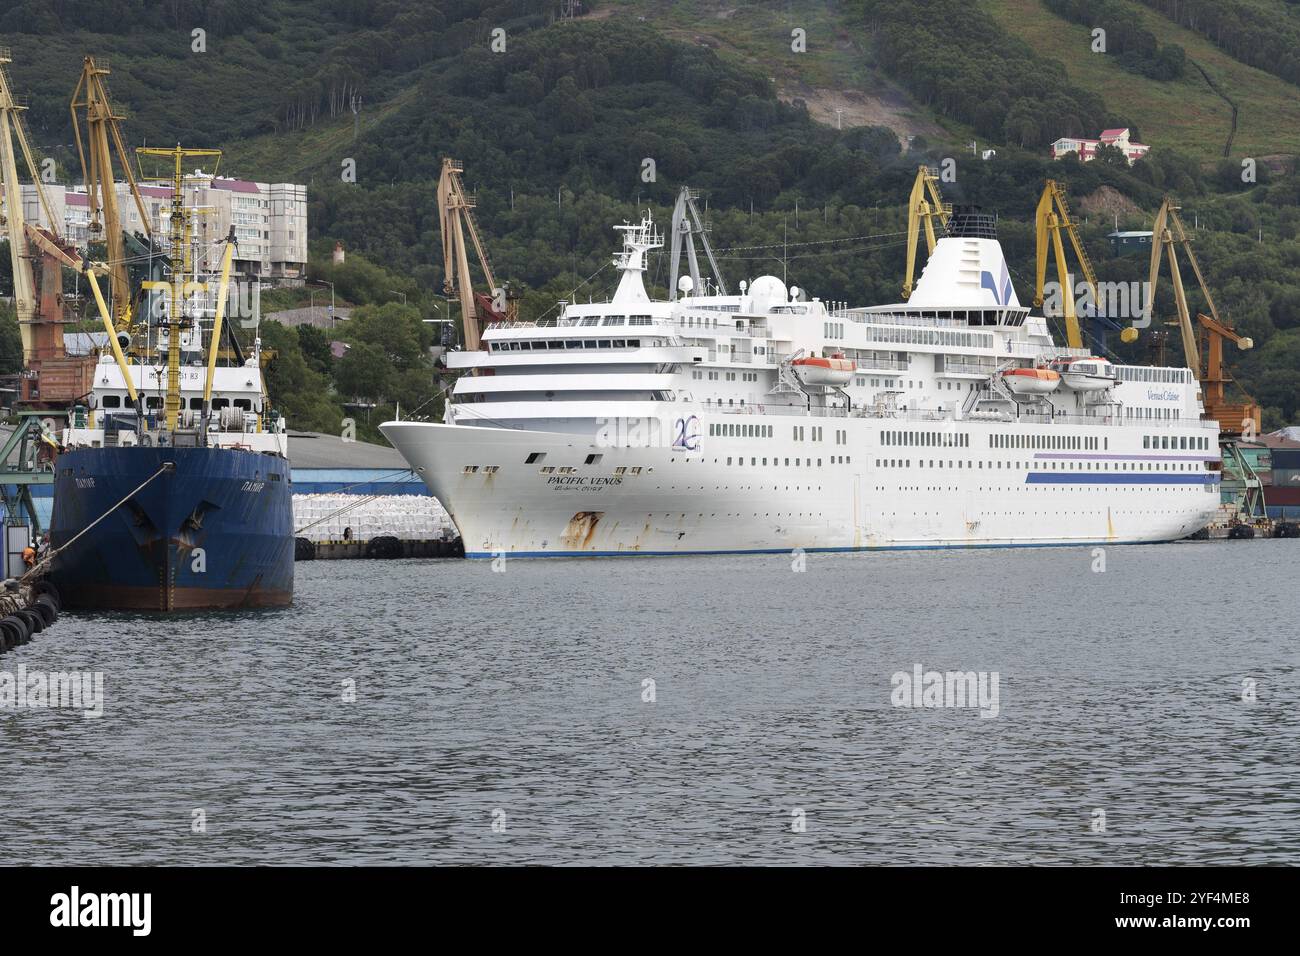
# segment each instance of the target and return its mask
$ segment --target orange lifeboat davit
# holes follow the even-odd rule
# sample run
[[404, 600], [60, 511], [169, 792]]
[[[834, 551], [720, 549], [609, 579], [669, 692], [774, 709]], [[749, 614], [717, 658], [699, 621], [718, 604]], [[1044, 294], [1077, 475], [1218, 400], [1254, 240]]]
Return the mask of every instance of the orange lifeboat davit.
[[831, 357], [812, 356], [793, 359], [791, 365], [800, 382], [806, 385], [839, 386], [848, 384], [852, 379], [856, 367], [854, 362], [837, 354]]
[[1020, 395], [1039, 395], [1051, 393], [1060, 386], [1061, 377], [1057, 372], [1050, 369], [1028, 368], [1016, 368], [1006, 370], [1001, 373], [1003, 382], [1012, 393]]

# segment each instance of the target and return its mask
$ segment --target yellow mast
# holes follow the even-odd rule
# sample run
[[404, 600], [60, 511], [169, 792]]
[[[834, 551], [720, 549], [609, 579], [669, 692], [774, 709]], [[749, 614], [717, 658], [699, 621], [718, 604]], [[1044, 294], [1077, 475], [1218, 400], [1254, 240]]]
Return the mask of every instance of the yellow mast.
[[132, 377], [131, 372], [116, 336], [109, 310], [95, 276], [97, 272], [87, 258], [82, 265], [81, 270], [87, 278], [100, 313], [115, 360], [124, 377], [125, 383], [133, 406], [139, 411], [139, 399]]
[[225, 241], [226, 247], [223, 254], [221, 275], [217, 298], [213, 329], [210, 343], [202, 406], [205, 421], [210, 410], [210, 399], [223, 326], [224, 311], [228, 287], [228, 283], [236, 241], [233, 224]]
[[187, 212], [184, 205], [184, 178], [183, 163], [186, 158], [199, 157], [217, 158], [213, 171], [214, 176], [221, 154], [221, 150], [205, 149], [186, 149], [178, 145], [172, 149], [138, 148], [137, 154], [171, 159], [172, 163], [172, 200], [169, 227], [170, 258], [171, 262], [170, 305], [167, 323], [168, 333], [168, 380], [165, 406], [167, 431], [174, 431], [177, 426], [181, 402], [180, 393], [180, 339], [183, 304], [184, 277], [189, 271]]

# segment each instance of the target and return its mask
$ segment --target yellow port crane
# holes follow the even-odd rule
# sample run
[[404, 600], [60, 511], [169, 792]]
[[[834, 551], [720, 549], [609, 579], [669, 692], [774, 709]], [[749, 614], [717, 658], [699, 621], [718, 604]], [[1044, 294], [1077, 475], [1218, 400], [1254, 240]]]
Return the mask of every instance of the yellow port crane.
[[[1077, 349], [1084, 347], [1083, 338], [1074, 302], [1074, 285], [1067, 269], [1062, 232], [1067, 234], [1096, 309], [1100, 307], [1096, 277], [1092, 265], [1077, 231], [1077, 226], [1071, 216], [1064, 188], [1058, 181], [1047, 179], [1037, 207], [1036, 214], [1036, 282], [1033, 303], [1037, 308], [1043, 306], [1049, 242], [1052, 246], [1056, 263], [1058, 283], [1061, 291], [1062, 317], [1065, 323], [1067, 346]], [[1127, 343], [1137, 338], [1136, 330], [1125, 327], [1120, 338]]]
[[[461, 177], [463, 163], [444, 157], [437, 192], [444, 259], [444, 293], [448, 296], [458, 296], [462, 310], [465, 350], [472, 351], [481, 349], [481, 321], [513, 321], [515, 314], [514, 303], [505, 297], [505, 290], [499, 288], [472, 214], [476, 202], [465, 190]], [[475, 293], [469, 269], [469, 258], [465, 237], [466, 230], [472, 242], [489, 294]]]
[[908, 212], [908, 231], [905, 278], [902, 290], [903, 301], [909, 300], [913, 288], [916, 258], [916, 247], [920, 231], [923, 225], [927, 244], [927, 256], [934, 253], [936, 238], [933, 220], [937, 218], [942, 228], [946, 229], [948, 216], [952, 210], [951, 204], [944, 204], [938, 188], [938, 177], [935, 171], [923, 164], [918, 170], [909, 199]]
[[22, 118], [26, 107], [13, 92], [5, 66], [12, 61], [8, 48], [0, 48], [0, 191], [0, 222], [10, 246], [15, 306], [23, 347], [25, 364], [30, 364], [35, 348], [36, 288], [22, 199], [22, 186], [18, 177], [18, 167], [13, 144], [17, 140], [41, 207], [55, 237], [59, 236], [59, 224], [51, 212]]
[[[124, 249], [123, 232], [119, 215], [112, 156], [114, 151], [135, 201], [145, 235], [151, 235], [150, 221], [122, 142], [120, 126], [125, 117], [112, 109], [104, 79], [110, 72], [105, 61], [96, 62], [94, 56], [85, 56], [83, 70], [70, 102], [73, 129], [88, 197], [90, 234], [93, 239], [101, 230], [106, 246], [106, 268], [108, 273], [113, 320], [116, 332], [130, 332], [133, 323], [130, 287]], [[84, 141], [80, 111], [84, 114]]]
[[[1202, 386], [1204, 410], [1207, 416], [1219, 422], [1222, 438], [1232, 438], [1261, 428], [1261, 409], [1248, 395], [1245, 402], [1229, 404], [1226, 400], [1226, 387], [1235, 382], [1223, 362], [1223, 343], [1229, 340], [1243, 351], [1253, 347], [1253, 340], [1237, 333], [1220, 315], [1191, 246], [1189, 238], [1172, 199], [1166, 196], [1154, 220], [1149, 277], [1148, 321], [1152, 312], [1162, 258], [1167, 256], [1176, 305], [1185, 361]], [[1192, 268], [1210, 314], [1197, 313], [1198, 328], [1193, 326], [1176, 254], [1179, 245]]]

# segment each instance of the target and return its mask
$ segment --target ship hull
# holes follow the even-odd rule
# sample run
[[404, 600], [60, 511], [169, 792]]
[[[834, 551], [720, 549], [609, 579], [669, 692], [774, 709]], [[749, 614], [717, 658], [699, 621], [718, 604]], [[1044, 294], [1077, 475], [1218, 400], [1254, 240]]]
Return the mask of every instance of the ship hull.
[[277, 456], [232, 449], [122, 447], [74, 449], [58, 457], [49, 544], [60, 550], [50, 572], [66, 607], [75, 609], [171, 611], [285, 606], [292, 601], [294, 568], [291, 487], [288, 462]]
[[[1116, 544], [1166, 542], [1184, 537], [1209, 524], [1218, 506], [1217, 448], [1194, 454], [1144, 452], [1138, 428], [1088, 429], [1086, 435], [1109, 435], [1107, 453], [1076, 455], [989, 448], [992, 430], [1008, 425], [934, 422], [935, 447], [896, 449], [882, 447], [881, 429], [900, 428], [900, 422], [807, 417], [779, 419], [766, 441], [702, 437], [694, 449], [602, 447], [580, 436], [506, 429], [420, 423], [387, 423], [380, 428], [422, 478], [456, 523], [468, 557], [721, 553]], [[827, 442], [792, 441], [794, 424], [805, 437], [818, 425]], [[768, 417], [727, 416], [732, 421], [774, 423]]]

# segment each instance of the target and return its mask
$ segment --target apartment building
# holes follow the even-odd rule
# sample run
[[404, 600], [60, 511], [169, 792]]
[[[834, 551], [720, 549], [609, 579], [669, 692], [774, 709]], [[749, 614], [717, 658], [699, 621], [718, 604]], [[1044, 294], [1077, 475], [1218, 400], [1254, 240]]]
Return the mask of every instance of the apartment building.
[[[307, 263], [307, 202], [305, 185], [285, 183], [268, 184], [221, 177], [200, 176], [187, 180], [186, 207], [195, 210], [194, 252], [201, 270], [218, 268], [222, 251], [218, 243], [234, 228], [237, 244], [232, 270], [240, 278], [256, 278], [275, 284], [300, 284], [305, 280]], [[83, 249], [90, 237], [89, 199], [84, 188], [45, 185], [45, 193], [59, 230]], [[171, 184], [143, 183], [139, 187], [150, 229], [157, 240], [166, 241], [172, 194]], [[145, 232], [140, 212], [127, 184], [117, 183], [116, 191], [122, 230], [132, 234]], [[28, 220], [50, 227], [33, 186], [23, 185], [24, 213]]]

